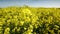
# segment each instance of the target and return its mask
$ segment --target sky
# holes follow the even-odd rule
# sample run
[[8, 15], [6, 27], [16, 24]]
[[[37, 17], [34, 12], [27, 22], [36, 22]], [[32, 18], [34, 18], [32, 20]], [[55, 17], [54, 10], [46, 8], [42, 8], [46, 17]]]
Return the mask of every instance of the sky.
[[20, 6], [27, 5], [33, 7], [56, 7], [60, 8], [60, 0], [0, 0], [0, 7], [4, 7], [15, 6]]

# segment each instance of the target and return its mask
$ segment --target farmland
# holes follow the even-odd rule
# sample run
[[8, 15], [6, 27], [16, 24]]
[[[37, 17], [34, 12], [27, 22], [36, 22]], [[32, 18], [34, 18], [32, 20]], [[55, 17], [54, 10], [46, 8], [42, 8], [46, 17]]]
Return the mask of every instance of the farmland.
[[60, 34], [60, 8], [41, 8], [27, 7], [7, 7], [5, 8], [0, 8], [0, 34]]

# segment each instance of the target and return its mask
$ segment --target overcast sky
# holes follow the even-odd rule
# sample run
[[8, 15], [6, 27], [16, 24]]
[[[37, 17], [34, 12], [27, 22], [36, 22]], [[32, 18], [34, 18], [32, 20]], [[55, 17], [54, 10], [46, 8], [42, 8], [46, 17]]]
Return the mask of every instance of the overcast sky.
[[26, 5], [34, 7], [60, 7], [60, 0], [0, 0], [0, 7], [4, 7], [13, 6], [21, 6]]

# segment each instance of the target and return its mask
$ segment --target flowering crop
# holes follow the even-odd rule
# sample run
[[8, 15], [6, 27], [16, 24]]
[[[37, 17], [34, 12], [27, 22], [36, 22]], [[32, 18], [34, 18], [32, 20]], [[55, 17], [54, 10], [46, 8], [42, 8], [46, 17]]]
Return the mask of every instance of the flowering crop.
[[60, 34], [60, 9], [58, 8], [39, 8], [25, 7], [9, 7], [7, 8], [1, 8], [0, 11], [0, 34]]

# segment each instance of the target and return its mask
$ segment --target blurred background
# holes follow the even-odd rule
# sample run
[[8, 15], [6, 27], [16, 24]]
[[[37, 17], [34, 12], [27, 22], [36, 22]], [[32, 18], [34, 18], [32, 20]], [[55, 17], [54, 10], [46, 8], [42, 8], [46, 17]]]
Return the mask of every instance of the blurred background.
[[4, 7], [15, 6], [24, 6], [25, 5], [33, 7], [55, 7], [60, 8], [60, 0], [0, 0], [0, 7]]

